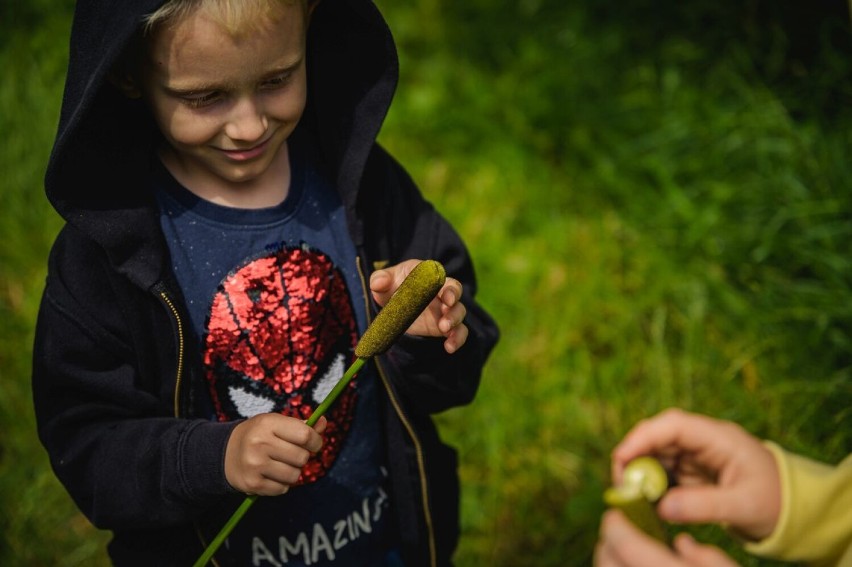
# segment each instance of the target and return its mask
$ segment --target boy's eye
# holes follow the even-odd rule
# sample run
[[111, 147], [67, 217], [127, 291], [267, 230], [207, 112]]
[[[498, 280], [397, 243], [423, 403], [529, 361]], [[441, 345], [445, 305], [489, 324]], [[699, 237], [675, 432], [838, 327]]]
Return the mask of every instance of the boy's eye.
[[290, 81], [292, 75], [291, 71], [280, 75], [277, 75], [266, 80], [261, 84], [261, 88], [270, 89], [280, 88], [288, 84]]
[[218, 101], [221, 97], [220, 93], [213, 91], [215, 92], [207, 92], [186, 94], [181, 97], [182, 102], [191, 108], [199, 108], [208, 106]]

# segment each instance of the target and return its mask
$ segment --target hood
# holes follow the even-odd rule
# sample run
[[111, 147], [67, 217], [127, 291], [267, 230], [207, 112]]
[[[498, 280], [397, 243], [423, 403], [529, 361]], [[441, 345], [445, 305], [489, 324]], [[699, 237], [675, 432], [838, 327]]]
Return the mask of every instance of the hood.
[[[155, 11], [164, 0], [77, 0], [70, 41], [70, 57], [57, 134], [46, 172], [45, 187], [48, 199], [66, 222], [89, 236], [106, 250], [111, 262], [120, 271], [148, 286], [160, 276], [164, 246], [146, 172], [159, 135], [142, 102], [127, 98], [107, 81], [108, 74], [134, 35], [145, 15]], [[398, 78], [398, 60], [390, 30], [371, 0], [321, 0], [313, 13], [307, 39], [308, 104], [297, 131], [309, 128], [317, 143], [321, 163], [330, 179], [336, 183], [353, 223], [358, 188], [364, 165], [388, 110]]]

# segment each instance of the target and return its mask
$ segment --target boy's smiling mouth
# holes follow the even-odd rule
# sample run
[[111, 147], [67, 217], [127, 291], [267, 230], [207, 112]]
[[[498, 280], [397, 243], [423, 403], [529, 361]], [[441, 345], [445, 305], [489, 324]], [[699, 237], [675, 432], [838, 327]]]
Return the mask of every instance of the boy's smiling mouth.
[[230, 159], [236, 161], [247, 161], [261, 156], [266, 150], [269, 144], [271, 137], [252, 147], [244, 149], [224, 149], [220, 148], [221, 152]]

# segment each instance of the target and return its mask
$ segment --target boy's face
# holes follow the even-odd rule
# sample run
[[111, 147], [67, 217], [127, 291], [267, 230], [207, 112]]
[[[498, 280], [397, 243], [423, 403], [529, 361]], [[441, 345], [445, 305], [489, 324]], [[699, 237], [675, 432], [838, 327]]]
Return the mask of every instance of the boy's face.
[[276, 20], [249, 30], [235, 37], [201, 11], [193, 14], [174, 25], [163, 25], [148, 39], [148, 50], [139, 85], [159, 127], [169, 144], [169, 158], [174, 158], [190, 181], [223, 184], [237, 190], [247, 182], [259, 182], [281, 155], [287, 139], [294, 129], [304, 110], [306, 99], [305, 49], [306, 15], [299, 2], [281, 3], [275, 9]]

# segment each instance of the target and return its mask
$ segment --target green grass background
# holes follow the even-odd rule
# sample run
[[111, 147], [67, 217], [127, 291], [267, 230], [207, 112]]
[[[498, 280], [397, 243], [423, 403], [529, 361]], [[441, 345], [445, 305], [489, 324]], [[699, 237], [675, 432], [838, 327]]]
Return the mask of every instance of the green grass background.
[[[608, 472], [608, 453], [633, 422], [673, 405], [740, 422], [754, 433], [812, 457], [835, 463], [852, 449], [852, 52], [846, 3], [739, 0], [596, 2], [592, 0], [421, 0], [414, 2], [379, 1], [398, 42], [403, 78], [380, 140], [406, 165], [432, 202], [453, 222], [471, 247], [480, 278], [480, 298], [502, 325], [503, 339], [490, 361], [476, 403], [438, 416], [443, 436], [460, 449], [463, 486], [462, 541], [456, 557], [459, 565], [590, 565]], [[3, 182], [0, 240], [0, 565], [105, 565], [106, 534], [95, 531], [77, 511], [52, 474], [36, 437], [29, 389], [30, 347], [49, 246], [61, 223], [43, 196], [42, 179], [59, 112], [72, 1], [37, 1], [0, 3], [0, 170]], [[746, 557], [717, 527], [697, 527], [693, 532], [728, 549], [745, 565], [772, 565]]]

